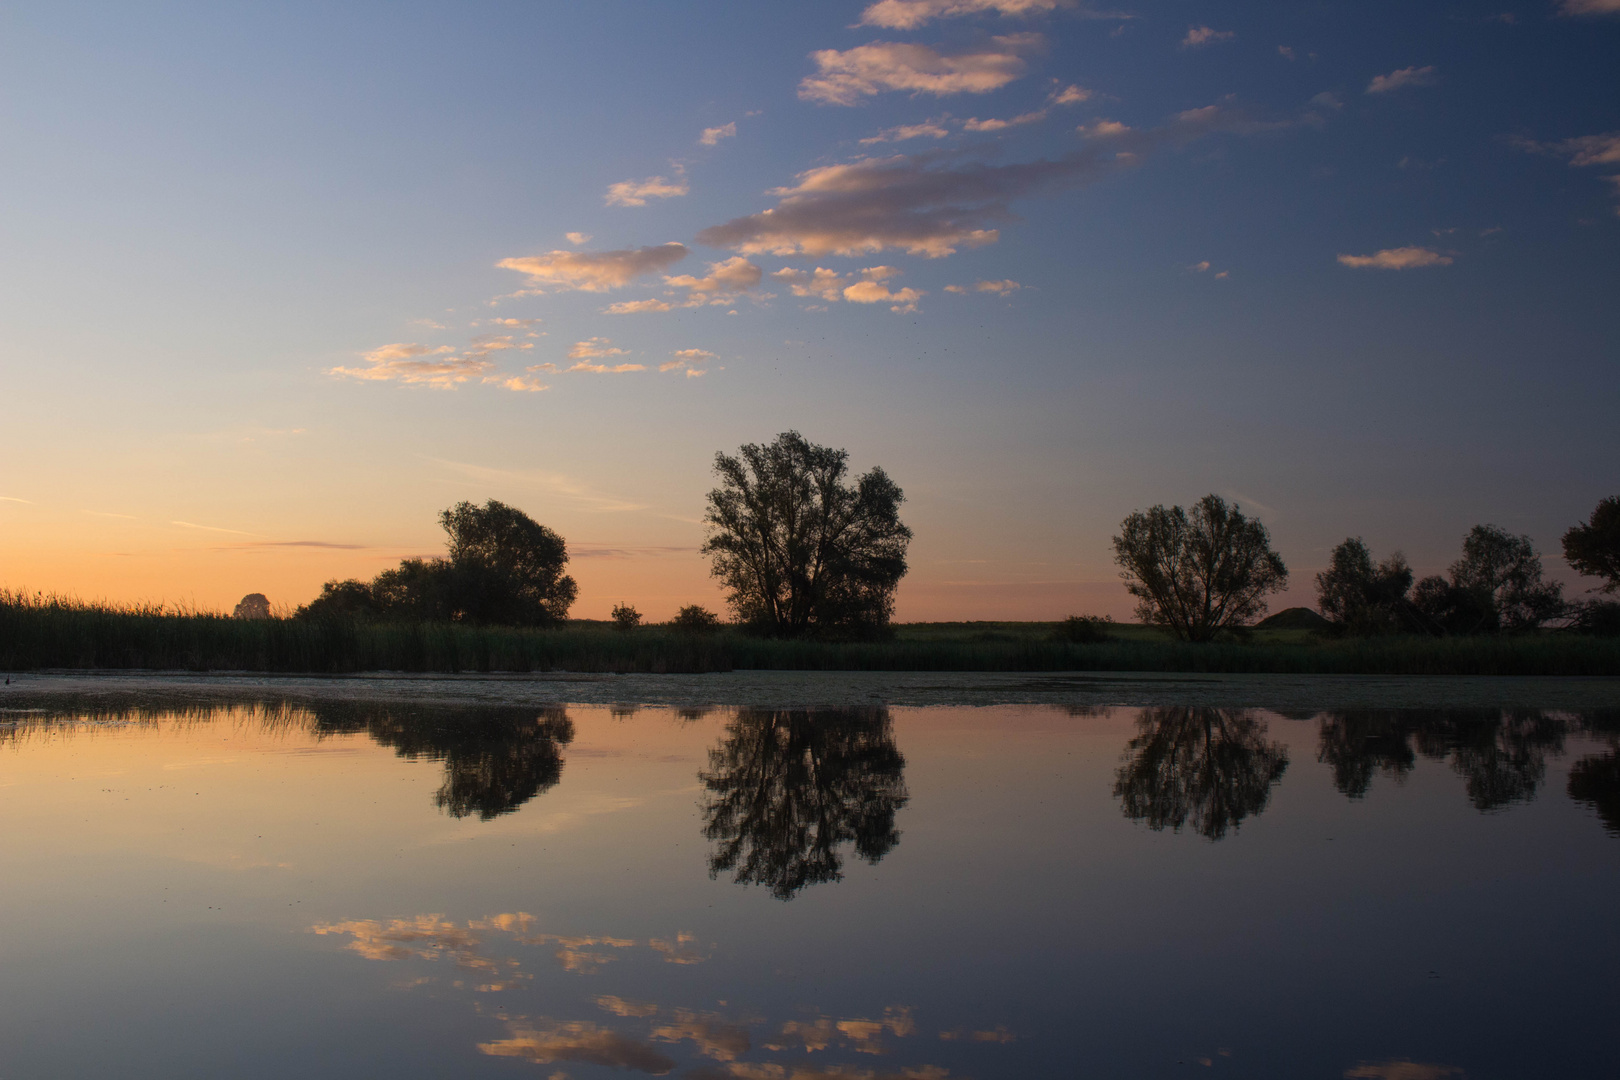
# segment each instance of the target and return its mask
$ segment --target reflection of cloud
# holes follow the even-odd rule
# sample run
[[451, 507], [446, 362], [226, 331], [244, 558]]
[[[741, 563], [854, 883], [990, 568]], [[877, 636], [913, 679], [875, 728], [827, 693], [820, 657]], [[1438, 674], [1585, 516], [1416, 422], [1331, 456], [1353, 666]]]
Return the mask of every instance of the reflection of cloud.
[[943, 54], [924, 44], [876, 42], [846, 50], [819, 50], [811, 54], [819, 73], [802, 79], [798, 97], [828, 105], [854, 105], [860, 98], [888, 91], [907, 91], [942, 96], [960, 93], [988, 93], [1021, 77], [1026, 66], [1023, 56], [1044, 44], [1040, 34], [1024, 33], [991, 38], [991, 45], [973, 52]]
[[658, 1005], [632, 1002], [625, 999], [610, 995], [597, 997], [596, 1002], [601, 1009], [621, 1017], [647, 1017], [656, 1014], [658, 1010]]
[[1026, 16], [1050, 13], [1059, 7], [1069, 4], [1073, 0], [878, 0], [865, 9], [858, 25], [895, 29], [916, 29], [935, 19], [973, 15], [993, 12], [1005, 16]]
[[697, 945], [695, 935], [681, 931], [673, 940], [653, 939], [648, 943], [651, 948], [662, 954], [665, 962], [686, 965], [701, 963], [708, 959], [707, 954]]
[[1620, 14], [1620, 0], [1562, 0], [1559, 6], [1560, 14], [1574, 16]]
[[662, 176], [654, 176], [638, 181], [627, 180], [610, 185], [604, 203], [609, 206], [639, 207], [647, 205], [647, 200], [653, 198], [662, 199], [683, 196], [689, 193], [688, 181], [678, 176], [673, 182]]
[[808, 1053], [828, 1049], [836, 1039], [858, 1052], [872, 1054], [887, 1053], [881, 1039], [885, 1030], [898, 1037], [909, 1037], [916, 1029], [908, 1006], [896, 1006], [885, 1009], [882, 1019], [850, 1018], [835, 1021], [827, 1017], [819, 1017], [812, 1022], [790, 1021], [783, 1024], [778, 1035], [765, 1048], [776, 1051], [801, 1050]]
[[1337, 262], [1347, 267], [1392, 270], [1451, 265], [1454, 260], [1433, 250], [1419, 247], [1404, 247], [1393, 249], [1385, 249], [1368, 256], [1341, 254], [1337, 256]]
[[485, 1055], [518, 1058], [539, 1064], [571, 1062], [638, 1071], [663, 1076], [674, 1068], [675, 1062], [651, 1046], [587, 1021], [552, 1023], [541, 1020], [542, 1027], [528, 1026], [522, 1022], [509, 1022], [510, 1038], [477, 1045]]
[[1445, 1080], [1449, 1077], [1464, 1075], [1461, 1069], [1442, 1065], [1418, 1063], [1404, 1060], [1394, 1060], [1376, 1064], [1364, 1064], [1346, 1071], [1343, 1075], [1348, 1080]]
[[429, 914], [410, 919], [396, 919], [385, 923], [378, 920], [359, 920], [314, 926], [310, 930], [318, 935], [349, 934], [354, 939], [345, 947], [371, 960], [437, 959], [449, 955], [460, 967], [491, 971], [497, 970], [495, 962], [477, 952], [479, 941], [470, 931], [446, 920], [439, 914]]
[[1018, 1037], [1003, 1025], [999, 1025], [995, 1028], [988, 1030], [956, 1030], [940, 1032], [940, 1039], [947, 1041], [966, 1041], [1002, 1044], [1014, 1042]]
[[675, 1042], [690, 1040], [695, 1043], [700, 1053], [715, 1060], [732, 1061], [750, 1049], [750, 1039], [746, 1028], [726, 1022], [723, 1018], [713, 1014], [699, 1014], [683, 1009], [676, 1009], [673, 1021], [652, 1028], [651, 1037], [659, 1041]]
[[588, 950], [601, 946], [616, 948], [633, 948], [636, 944], [635, 940], [600, 936], [567, 936], [544, 934], [519, 939], [524, 943], [537, 945], [554, 944], [559, 946], [554, 955], [566, 971], [582, 974], [595, 974], [600, 966], [613, 961], [615, 957], [610, 954]]
[[1368, 94], [1383, 94], [1407, 87], [1419, 87], [1432, 85], [1437, 79], [1435, 66], [1409, 67], [1373, 77], [1364, 92]]
[[548, 286], [558, 291], [604, 292], [625, 286], [638, 277], [663, 270], [684, 258], [689, 250], [680, 243], [671, 242], [661, 245], [594, 253], [557, 250], [541, 255], [502, 259], [496, 266], [526, 274], [535, 286]]

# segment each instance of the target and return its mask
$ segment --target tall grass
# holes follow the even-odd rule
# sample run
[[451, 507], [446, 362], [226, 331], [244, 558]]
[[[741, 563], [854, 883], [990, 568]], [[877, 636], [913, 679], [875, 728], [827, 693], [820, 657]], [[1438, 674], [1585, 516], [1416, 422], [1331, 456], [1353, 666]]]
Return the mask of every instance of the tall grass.
[[730, 630], [698, 635], [652, 626], [625, 632], [594, 624], [542, 630], [441, 624], [362, 623], [284, 619], [238, 620], [218, 614], [155, 607], [122, 608], [0, 591], [0, 670], [125, 669], [343, 674], [370, 671], [435, 672], [709, 672], [733, 670], [1102, 671], [1225, 673], [1620, 676], [1620, 641], [1563, 634], [1478, 638], [1387, 638], [1317, 641], [1190, 644], [1142, 636], [1096, 644], [1072, 644], [1039, 635], [988, 634], [965, 628], [955, 640], [941, 627], [915, 638], [902, 631], [894, 641], [846, 643], [765, 639]]

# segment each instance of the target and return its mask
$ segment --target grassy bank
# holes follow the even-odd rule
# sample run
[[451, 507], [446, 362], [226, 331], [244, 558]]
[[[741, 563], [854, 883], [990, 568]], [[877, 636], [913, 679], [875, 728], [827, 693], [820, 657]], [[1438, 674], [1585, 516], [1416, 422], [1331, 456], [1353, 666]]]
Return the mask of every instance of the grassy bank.
[[1319, 640], [1298, 631], [1254, 635], [1252, 641], [1197, 645], [1175, 642], [1149, 627], [1120, 626], [1115, 641], [1084, 645], [1052, 640], [1053, 623], [903, 624], [891, 641], [846, 643], [770, 640], [726, 630], [700, 636], [651, 627], [625, 632], [601, 624], [575, 623], [561, 629], [531, 630], [490, 627], [305, 622], [287, 619], [237, 620], [214, 614], [119, 609], [0, 596], [0, 670], [15, 672], [46, 669], [142, 669], [340, 674], [367, 671], [446, 672], [702, 672], [747, 669], [823, 670], [1056, 671], [1065, 670], [1224, 673], [1504, 675], [1620, 675], [1620, 640], [1552, 634], [1505, 638], [1399, 638]]

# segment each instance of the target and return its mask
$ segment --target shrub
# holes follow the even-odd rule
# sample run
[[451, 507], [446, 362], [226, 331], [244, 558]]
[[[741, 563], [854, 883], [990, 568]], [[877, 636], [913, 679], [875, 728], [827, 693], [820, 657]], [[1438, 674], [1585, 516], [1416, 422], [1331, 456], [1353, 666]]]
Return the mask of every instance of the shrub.
[[692, 604], [681, 607], [668, 625], [683, 632], [699, 633], [711, 632], [719, 627], [720, 621], [718, 616], [699, 605]]
[[613, 608], [610, 617], [614, 624], [616, 629], [626, 631], [631, 630], [639, 626], [642, 620], [642, 615], [634, 606], [618, 602]]
[[1055, 639], [1080, 644], [1095, 644], [1105, 642], [1110, 639], [1110, 632], [1113, 622], [1111, 616], [1072, 615], [1056, 625], [1054, 633]]

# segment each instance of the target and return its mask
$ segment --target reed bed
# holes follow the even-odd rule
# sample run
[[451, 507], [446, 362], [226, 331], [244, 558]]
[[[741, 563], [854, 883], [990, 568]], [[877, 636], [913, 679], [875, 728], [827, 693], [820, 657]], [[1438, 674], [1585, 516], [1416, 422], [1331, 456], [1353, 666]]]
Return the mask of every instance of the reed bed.
[[213, 613], [147, 607], [128, 609], [53, 598], [0, 593], [0, 671], [116, 669], [344, 674], [362, 672], [615, 672], [692, 673], [740, 670], [1076, 671], [1513, 676], [1620, 676], [1620, 640], [1556, 633], [1511, 637], [1254, 640], [1196, 645], [1148, 636], [1138, 627], [1121, 627], [1131, 637], [1091, 645], [1052, 640], [1046, 633], [986, 634], [966, 625], [956, 638], [937, 625], [913, 637], [903, 625], [893, 640], [854, 642], [780, 640], [751, 636], [730, 628], [701, 635], [655, 626], [626, 631], [590, 624], [551, 629], [273, 619], [240, 620]]

